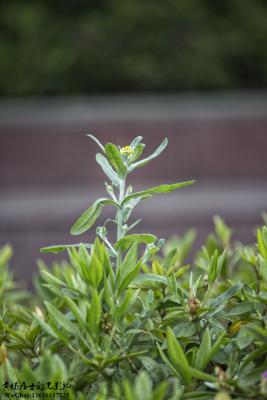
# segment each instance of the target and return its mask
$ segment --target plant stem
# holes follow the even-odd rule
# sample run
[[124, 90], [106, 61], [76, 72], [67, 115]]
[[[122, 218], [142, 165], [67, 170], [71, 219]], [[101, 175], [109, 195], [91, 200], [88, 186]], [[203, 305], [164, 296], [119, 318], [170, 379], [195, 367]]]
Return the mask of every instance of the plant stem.
[[[116, 218], [117, 226], [117, 241], [121, 239], [123, 236], [124, 235], [123, 230], [123, 208], [119, 208], [117, 212]], [[122, 202], [124, 198], [125, 192], [125, 178], [121, 178], [119, 189], [119, 204], [121, 205]], [[122, 254], [120, 248], [117, 253], [117, 272], [120, 264], [121, 264]]]
[[[117, 213], [117, 242], [123, 235], [123, 228], [122, 230], [123, 222], [123, 210], [124, 209], [120, 208]], [[125, 186], [125, 178], [122, 178], [120, 182], [119, 191], [119, 204], [121, 204], [124, 198]]]
[[252, 265], [256, 278], [256, 293], [259, 294], [260, 290], [260, 282], [261, 278], [259, 272], [257, 268], [257, 266], [253, 265]]

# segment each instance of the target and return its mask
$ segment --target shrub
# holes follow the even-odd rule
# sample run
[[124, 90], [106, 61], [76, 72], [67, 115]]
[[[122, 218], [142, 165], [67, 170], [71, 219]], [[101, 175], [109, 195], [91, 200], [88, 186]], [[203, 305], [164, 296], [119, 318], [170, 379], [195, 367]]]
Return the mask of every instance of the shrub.
[[74, 1], [30, 0], [2, 0], [0, 4], [0, 94], [12, 96], [28, 95], [75, 94], [118, 92], [167, 92], [193, 90], [239, 88], [267, 88], [267, 58], [264, 50], [267, 37], [267, 8], [264, 0], [227, 0], [219, 2], [204, 0], [175, 1], [169, 0], [154, 2], [146, 0], [94, 1], [79, 0]]
[[[110, 181], [105, 187], [109, 196], [96, 200], [78, 219], [71, 228], [71, 234], [78, 235], [84, 233], [95, 223], [103, 208], [108, 205], [115, 207], [115, 216], [96, 228], [97, 238], [94, 242], [69, 245], [59, 245], [42, 248], [43, 252], [68, 252], [69, 261], [56, 262], [51, 271], [43, 262], [39, 263], [40, 274], [35, 282], [37, 294], [31, 301], [23, 296], [23, 304], [14, 304], [13, 294], [19, 295], [19, 290], [15, 290], [6, 265], [10, 254], [9, 248], [4, 248], [0, 254], [0, 267], [3, 272], [0, 335], [0, 378], [3, 399], [20, 388], [26, 393], [55, 393], [55, 385], [59, 394], [67, 393], [70, 399], [156, 400], [165, 399], [263, 399], [267, 397], [267, 332], [266, 328], [267, 274], [267, 227], [258, 228], [256, 245], [249, 246], [233, 243], [231, 230], [218, 215], [214, 219], [215, 232], [208, 236], [203, 246], [197, 251], [191, 264], [186, 262], [196, 235], [194, 230], [187, 231], [184, 236], [170, 239], [167, 243], [149, 233], [128, 233], [140, 221], [128, 222], [134, 208], [141, 200], [148, 199], [155, 194], [165, 193], [193, 183], [193, 181], [160, 186], [137, 192], [125, 184], [127, 175], [135, 169], [144, 166], [163, 151], [167, 144], [166, 138], [153, 154], [140, 160], [144, 147], [141, 137], [136, 137], [129, 146], [121, 148], [109, 143], [104, 146], [95, 138], [91, 136], [101, 148], [95, 159]], [[111, 222], [117, 226], [117, 236], [114, 242], [109, 237], [107, 227]], [[49, 382], [54, 388], [47, 388]]]

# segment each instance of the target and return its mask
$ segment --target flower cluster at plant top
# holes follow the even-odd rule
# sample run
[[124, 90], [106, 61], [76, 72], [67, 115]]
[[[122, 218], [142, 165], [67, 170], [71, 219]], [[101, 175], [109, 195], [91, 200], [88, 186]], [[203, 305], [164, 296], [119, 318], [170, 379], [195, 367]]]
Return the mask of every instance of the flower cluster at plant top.
[[123, 155], [128, 157], [134, 153], [134, 149], [129, 145], [126, 146], [121, 148], [120, 149], [120, 153]]

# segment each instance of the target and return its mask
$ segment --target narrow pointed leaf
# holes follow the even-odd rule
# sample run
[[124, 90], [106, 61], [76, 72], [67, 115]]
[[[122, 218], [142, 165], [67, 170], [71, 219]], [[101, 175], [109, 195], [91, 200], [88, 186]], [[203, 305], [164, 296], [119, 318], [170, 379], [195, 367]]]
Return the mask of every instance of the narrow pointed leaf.
[[141, 142], [143, 138], [142, 136], [139, 136], [134, 139], [133, 140], [130, 145], [130, 147], [134, 148]]
[[91, 261], [88, 273], [88, 276], [91, 283], [94, 288], [98, 288], [99, 285], [102, 279], [104, 270], [103, 259], [104, 258], [103, 251], [103, 247], [102, 245], [97, 238], [95, 241], [92, 254]]
[[130, 270], [136, 265], [137, 261], [137, 243], [133, 243], [132, 245], [126, 254], [124, 258], [122, 263], [119, 266], [119, 267], [117, 275], [117, 282], [120, 283], [121, 278]]
[[113, 169], [106, 158], [102, 154], [98, 153], [96, 156], [96, 160], [98, 164], [99, 164], [103, 171], [106, 175], [111, 181], [115, 186], [118, 186], [120, 182], [120, 179], [118, 175]]
[[119, 175], [121, 177], [125, 177], [125, 176], [127, 173], [127, 169], [125, 165], [124, 164], [122, 157], [118, 148], [118, 147], [111, 143], [107, 143], [105, 146], [105, 149], [106, 155], [109, 161], [115, 169]]
[[178, 372], [188, 384], [191, 380], [191, 376], [189, 370], [189, 364], [185, 354], [179, 342], [176, 338], [172, 330], [168, 326], [167, 333], [167, 346], [168, 354], [174, 366], [177, 370]]
[[196, 360], [196, 364], [195, 364], [197, 369], [202, 370], [206, 367], [209, 361], [208, 356], [210, 352], [211, 348], [211, 339], [210, 332], [208, 328], [206, 328], [205, 332], [202, 339], [200, 346], [197, 353]]
[[132, 284], [134, 285], [138, 285], [142, 286], [143, 283], [156, 282], [161, 283], [165, 285], [168, 285], [168, 281], [166, 277], [160, 275], [152, 274], [140, 274], [133, 280]]
[[70, 248], [78, 248], [82, 245], [85, 247], [90, 249], [92, 246], [91, 244], [83, 243], [78, 243], [76, 244], [57, 245], [44, 247], [40, 249], [40, 252], [45, 253], [57, 253], [62, 252], [69, 249]]
[[166, 137], [163, 141], [153, 153], [149, 156], [144, 159], [139, 161], [135, 163], [130, 166], [130, 170], [132, 170], [136, 168], [141, 167], [145, 165], [150, 161], [160, 155], [166, 147], [168, 143], [168, 139]]
[[125, 197], [125, 198], [122, 203], [122, 205], [123, 205], [132, 199], [137, 198], [148, 195], [159, 194], [164, 193], [168, 193], [180, 188], [193, 184], [196, 180], [190, 180], [192, 181], [188, 181], [172, 184], [168, 184], [162, 185], [155, 187], [150, 188], [146, 190], [134, 193], [132, 193]]
[[189, 366], [188, 369], [188, 373], [193, 377], [199, 380], [210, 382], [217, 382], [217, 378], [216, 377], [198, 370], [194, 368]]
[[67, 333], [72, 335], [75, 337], [81, 337], [81, 335], [79, 331], [71, 321], [61, 312], [54, 306], [50, 303], [46, 301], [45, 300], [45, 304], [49, 313], [49, 314], [53, 319], [55, 323], [60, 325]]
[[117, 206], [117, 205], [113, 200], [104, 198], [102, 198], [97, 200], [79, 217], [74, 224], [71, 229], [71, 234], [74, 235], [78, 235], [83, 233], [87, 231], [93, 225], [100, 214], [104, 205], [113, 205]]
[[213, 307], [217, 307], [220, 304], [224, 302], [235, 295], [243, 286], [242, 283], [238, 283], [227, 290], [220, 295], [216, 298], [210, 301], [209, 306]]
[[58, 340], [58, 336], [52, 327], [41, 318], [35, 314], [34, 313], [34, 317], [37, 321], [41, 327], [49, 336], [53, 337], [53, 338]]
[[143, 243], [150, 244], [156, 241], [157, 239], [158, 238], [154, 235], [150, 234], [132, 234], [124, 237], [117, 242], [116, 242], [115, 246], [114, 246], [116, 250], [119, 249], [120, 249], [123, 251], [127, 250], [128, 247], [133, 243]]
[[105, 154], [105, 149], [104, 147], [98, 139], [94, 136], [90, 134], [86, 134], [86, 136], [90, 137], [101, 149]]
[[138, 273], [140, 269], [141, 265], [141, 259], [133, 268], [129, 270], [124, 274], [123, 275], [120, 283], [118, 289], [118, 296], [121, 294], [124, 289], [128, 287], [128, 286], [133, 280]]
[[142, 154], [145, 147], [145, 144], [138, 144], [134, 150], [134, 153], [132, 154], [130, 159], [131, 163], [135, 162]]

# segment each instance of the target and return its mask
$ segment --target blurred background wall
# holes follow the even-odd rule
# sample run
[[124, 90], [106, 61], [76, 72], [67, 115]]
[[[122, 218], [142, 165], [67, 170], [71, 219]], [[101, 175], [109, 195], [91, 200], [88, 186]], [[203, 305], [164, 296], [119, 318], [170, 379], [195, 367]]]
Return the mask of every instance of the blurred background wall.
[[[103, 141], [112, 141], [119, 145], [126, 145], [134, 136], [143, 135], [149, 153], [167, 135], [170, 143], [164, 154], [145, 168], [133, 174], [132, 182], [138, 189], [151, 185], [195, 178], [198, 183], [168, 196], [160, 196], [143, 204], [137, 211], [143, 220], [138, 229], [166, 237], [182, 233], [192, 225], [199, 230], [198, 244], [212, 227], [212, 216], [219, 213], [234, 229], [236, 238], [245, 241], [253, 241], [253, 227], [262, 222], [261, 213], [267, 209], [267, 163], [266, 159], [267, 139], [267, 3], [260, 0], [187, 1], [169, 0], [155, 2], [126, 0], [121, 1], [95, 0], [42, 1], [38, 0], [13, 1], [1, 0], [0, 8], [0, 245], [9, 242], [15, 247], [13, 265], [17, 272], [29, 279], [35, 269], [40, 246], [78, 240], [69, 236], [69, 228], [77, 216], [99, 195], [104, 194], [103, 176], [94, 159], [97, 148], [83, 133], [93, 133]], [[92, 239], [93, 231], [80, 240]], [[108, 208], [103, 217], [111, 214]]]

